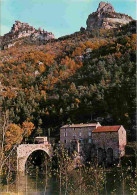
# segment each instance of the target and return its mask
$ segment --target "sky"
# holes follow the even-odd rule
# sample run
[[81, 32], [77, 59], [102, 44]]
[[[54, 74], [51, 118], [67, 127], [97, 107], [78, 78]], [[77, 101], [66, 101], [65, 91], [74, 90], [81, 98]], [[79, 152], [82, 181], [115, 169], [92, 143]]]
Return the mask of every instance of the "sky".
[[[80, 30], [80, 27], [86, 27], [86, 22], [88, 15], [97, 10], [98, 5], [101, 0], [0, 0], [0, 34], [2, 35], [9, 32], [16, 20], [27, 23], [36, 28], [40, 27], [45, 30], [54, 34], [56, 38], [73, 33]], [[102, 0], [112, 4], [116, 12], [120, 13], [124, 13], [130, 16], [137, 20], [136, 6], [137, 0]]]

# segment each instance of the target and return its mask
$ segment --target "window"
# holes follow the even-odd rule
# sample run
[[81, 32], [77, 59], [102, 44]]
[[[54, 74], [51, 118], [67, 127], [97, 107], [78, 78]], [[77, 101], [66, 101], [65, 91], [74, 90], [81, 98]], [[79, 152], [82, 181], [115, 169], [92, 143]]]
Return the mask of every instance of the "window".
[[83, 139], [79, 139], [79, 143], [83, 143]]
[[64, 140], [64, 143], [67, 143], [67, 140]]
[[64, 137], [68, 136], [67, 135], [66, 129], [65, 128]]
[[76, 133], [73, 133], [73, 139], [75, 139], [76, 135]]
[[79, 136], [81, 137], [81, 132], [79, 132]]
[[89, 143], [91, 143], [91, 138], [89, 138]]
[[89, 136], [91, 136], [91, 132], [89, 132]]

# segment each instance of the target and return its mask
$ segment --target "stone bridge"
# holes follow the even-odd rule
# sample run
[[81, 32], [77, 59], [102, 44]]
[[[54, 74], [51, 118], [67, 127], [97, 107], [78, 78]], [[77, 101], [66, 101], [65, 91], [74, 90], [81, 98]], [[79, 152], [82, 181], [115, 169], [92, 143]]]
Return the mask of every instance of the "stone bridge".
[[28, 158], [34, 151], [41, 150], [45, 152], [48, 156], [51, 156], [52, 154], [52, 149], [50, 144], [46, 143], [42, 143], [38, 144], [22, 144], [17, 147], [17, 168], [18, 172], [26, 173], [25, 172], [25, 165]]

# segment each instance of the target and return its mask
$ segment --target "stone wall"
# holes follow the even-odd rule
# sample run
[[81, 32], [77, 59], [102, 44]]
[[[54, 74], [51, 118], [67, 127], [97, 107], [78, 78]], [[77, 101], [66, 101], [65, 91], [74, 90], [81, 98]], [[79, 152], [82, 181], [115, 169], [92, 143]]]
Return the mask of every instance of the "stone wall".
[[119, 157], [119, 143], [118, 132], [101, 132], [97, 133], [93, 133], [92, 136], [93, 143], [95, 144], [97, 151], [100, 148], [104, 149], [107, 152], [108, 149], [111, 148], [113, 149], [113, 155], [114, 159], [118, 159]]
[[122, 125], [118, 132], [119, 140], [119, 147], [120, 157], [124, 156], [125, 154], [125, 147], [127, 143], [127, 138], [125, 129], [124, 129]]

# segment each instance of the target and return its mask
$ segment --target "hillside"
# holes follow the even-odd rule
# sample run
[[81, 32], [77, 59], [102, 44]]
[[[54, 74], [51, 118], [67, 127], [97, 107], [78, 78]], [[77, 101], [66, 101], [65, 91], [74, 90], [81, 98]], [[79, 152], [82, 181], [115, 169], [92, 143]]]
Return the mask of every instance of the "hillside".
[[50, 129], [51, 135], [55, 137], [59, 135], [59, 128], [66, 123], [85, 123], [93, 121], [98, 121], [103, 125], [117, 125], [122, 124], [127, 130], [129, 140], [133, 140], [135, 136], [135, 89], [136, 49], [136, 22], [132, 21], [127, 24], [116, 28], [109, 29], [103, 28], [90, 30], [82, 30], [71, 35], [65, 36], [58, 39], [50, 40], [43, 44], [42, 43], [29, 41], [25, 37], [17, 41], [14, 46], [1, 52], [0, 75], [2, 92], [0, 93], [4, 98], [2, 108], [10, 110], [10, 120], [14, 123], [21, 124], [25, 121], [30, 121], [34, 123], [35, 129], [33, 136], [38, 134], [47, 135]]

